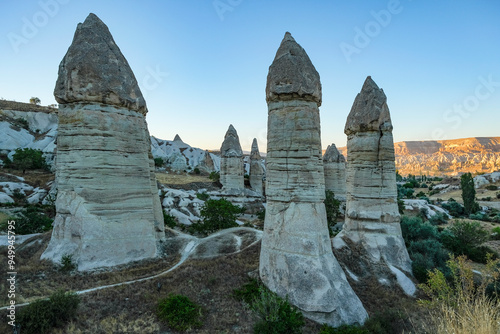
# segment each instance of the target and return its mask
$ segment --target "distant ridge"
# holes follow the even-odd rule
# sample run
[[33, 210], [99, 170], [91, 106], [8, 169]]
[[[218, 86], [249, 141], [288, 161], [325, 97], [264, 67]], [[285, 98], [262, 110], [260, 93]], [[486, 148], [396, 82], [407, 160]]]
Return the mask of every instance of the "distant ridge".
[[[395, 143], [396, 167], [401, 175], [405, 175], [410, 174], [443, 175], [447, 176], [458, 175], [465, 172], [478, 173], [489, 173], [500, 169], [500, 137], [472, 137], [459, 139], [432, 141], [404, 141]], [[347, 147], [342, 147], [338, 150], [345, 156], [347, 156]]]
[[0, 110], [12, 110], [28, 112], [30, 111], [33, 112], [43, 112], [48, 113], [57, 112], [57, 108], [51, 108], [46, 106], [42, 106], [30, 103], [26, 103], [13, 101], [4, 100], [0, 100]]

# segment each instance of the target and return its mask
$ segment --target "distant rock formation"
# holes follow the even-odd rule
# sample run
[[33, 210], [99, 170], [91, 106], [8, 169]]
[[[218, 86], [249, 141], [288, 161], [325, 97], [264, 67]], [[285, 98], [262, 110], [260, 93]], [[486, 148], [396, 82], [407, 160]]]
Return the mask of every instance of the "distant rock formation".
[[[348, 137], [347, 146], [346, 190], [347, 194], [345, 221], [343, 229], [334, 239], [335, 254], [348, 269], [358, 277], [374, 276], [380, 283], [390, 285], [397, 282], [407, 294], [412, 295], [416, 289], [412, 282], [404, 275], [412, 275], [411, 262], [401, 233], [400, 216], [398, 210], [393, 138], [392, 133], [393, 128], [385, 94], [370, 77], [367, 77], [361, 91], [356, 97], [345, 125], [345, 133]], [[346, 260], [343, 256], [354, 252], [361, 255], [355, 262]]]
[[263, 183], [264, 171], [262, 167], [262, 158], [261, 158], [256, 138], [254, 138], [252, 144], [250, 156], [250, 162], [249, 179], [251, 188], [262, 195], [264, 191], [263, 187]]
[[225, 189], [244, 189], [244, 173], [243, 154], [236, 129], [230, 124], [221, 147], [220, 181], [224, 188]]
[[325, 189], [333, 192], [336, 198], [342, 201], [346, 201], [346, 189], [345, 158], [337, 149], [334, 143], [328, 146], [326, 151], [323, 157], [323, 161], [325, 177]]
[[332, 253], [326, 219], [324, 178], [321, 149], [319, 107], [321, 103], [321, 86], [319, 75], [303, 48], [295, 42], [290, 33], [286, 33], [284, 38], [269, 69], [266, 88], [266, 98], [268, 105], [268, 140], [266, 181], [267, 204], [259, 270], [261, 279], [268, 288], [283, 297], [288, 296], [289, 301], [300, 309], [305, 316], [319, 322], [337, 326], [342, 324], [363, 323], [367, 317], [364, 307], [350, 286], [342, 269]]
[[58, 189], [56, 204], [56, 216], [51, 240], [41, 258], [59, 262], [64, 254], [72, 254], [80, 271], [98, 267], [112, 266], [159, 255], [161, 242], [164, 238], [164, 223], [154, 170], [154, 165], [150, 151], [150, 139], [145, 118], [147, 108], [132, 71], [106, 26], [96, 15], [90, 14], [83, 24], [78, 24], [73, 41], [59, 67], [59, 73], [54, 94], [59, 104], [59, 132], [57, 141], [56, 178]]

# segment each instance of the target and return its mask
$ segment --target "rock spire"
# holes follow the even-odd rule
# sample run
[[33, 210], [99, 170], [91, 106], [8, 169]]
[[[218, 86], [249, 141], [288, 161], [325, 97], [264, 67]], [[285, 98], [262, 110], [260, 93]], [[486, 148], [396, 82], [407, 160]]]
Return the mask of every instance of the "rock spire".
[[262, 159], [259, 150], [256, 137], [254, 138], [252, 144], [250, 158], [250, 162], [249, 177], [250, 185], [254, 191], [259, 192], [257, 193], [263, 194], [263, 183], [264, 171], [262, 165]]
[[221, 146], [221, 156], [220, 177], [220, 181], [225, 189], [244, 189], [244, 173], [243, 154], [236, 129], [231, 124], [227, 131], [223, 142]]
[[333, 192], [336, 198], [340, 200], [345, 201], [346, 197], [346, 187], [345, 164], [345, 159], [343, 155], [339, 152], [334, 143], [328, 146], [323, 157], [323, 161], [325, 177], [325, 189]]

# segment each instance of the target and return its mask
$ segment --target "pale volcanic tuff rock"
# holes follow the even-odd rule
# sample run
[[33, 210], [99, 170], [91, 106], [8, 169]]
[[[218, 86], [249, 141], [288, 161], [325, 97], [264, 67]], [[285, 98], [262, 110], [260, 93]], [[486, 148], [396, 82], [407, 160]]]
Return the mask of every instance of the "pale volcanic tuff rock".
[[325, 194], [320, 135], [319, 106], [321, 102], [321, 86], [319, 76], [303, 48], [299, 46], [288, 32], [286, 34], [269, 69], [266, 91], [266, 97], [268, 104], [268, 143], [266, 180], [267, 204], [259, 270], [261, 279], [268, 288], [283, 297], [287, 296], [291, 303], [297, 306], [307, 317], [319, 322], [336, 326], [347, 323], [363, 323], [367, 317], [364, 307], [350, 286], [342, 269], [332, 253], [327, 227], [325, 207], [323, 203]]
[[325, 189], [333, 192], [336, 198], [340, 200], [345, 201], [346, 197], [346, 181], [345, 168], [346, 164], [344, 156], [340, 153], [334, 144], [328, 146], [323, 157], [323, 161], [325, 178]]
[[[363, 277], [370, 274], [375, 276], [381, 284], [389, 284], [396, 281], [410, 296], [415, 292], [415, 288], [404, 274], [411, 275], [411, 262], [401, 232], [397, 200], [397, 191], [395, 175], [394, 149], [392, 131], [393, 127], [391, 121], [386, 96], [370, 77], [367, 77], [361, 91], [356, 97], [345, 126], [345, 132], [348, 137], [347, 148], [346, 188], [347, 192], [346, 217], [343, 229], [334, 239], [335, 253], [353, 274]], [[351, 248], [357, 248], [363, 254], [356, 265], [342, 257]]]
[[262, 158], [261, 158], [256, 138], [254, 138], [252, 144], [250, 158], [250, 164], [249, 177], [250, 185], [257, 193], [263, 194], [263, 183], [264, 171], [261, 162]]
[[60, 102], [59, 115], [59, 130], [57, 142], [56, 177], [58, 188], [56, 203], [56, 216], [51, 240], [42, 257], [58, 263], [64, 254], [72, 254], [80, 271], [105, 266], [112, 266], [137, 260], [158, 256], [164, 235], [164, 224], [150, 147], [150, 139], [145, 119], [146, 105], [131, 69], [115, 43], [108, 29], [98, 17], [91, 13], [83, 24], [78, 25], [73, 42], [61, 63], [55, 93], [56, 100]]
[[230, 125], [225, 135], [224, 141], [221, 146], [220, 181], [224, 188], [225, 189], [244, 189], [244, 174], [243, 151], [242, 151], [238, 135], [233, 125]]

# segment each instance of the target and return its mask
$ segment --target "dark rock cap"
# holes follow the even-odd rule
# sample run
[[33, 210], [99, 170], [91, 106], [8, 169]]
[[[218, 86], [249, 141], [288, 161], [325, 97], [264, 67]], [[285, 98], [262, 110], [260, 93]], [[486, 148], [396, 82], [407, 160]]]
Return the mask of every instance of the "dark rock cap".
[[296, 42], [289, 32], [286, 33], [277, 52], [273, 62], [269, 68], [267, 79], [266, 92], [266, 102], [284, 100], [299, 99], [316, 102], [320, 106], [322, 97], [320, 77], [304, 49]]
[[72, 43], [59, 66], [59, 71], [54, 94], [57, 102], [61, 104], [79, 102], [93, 102], [109, 104], [134, 110], [143, 114], [147, 113], [146, 103], [139, 88], [137, 81], [127, 61], [116, 44], [108, 28], [96, 15], [91, 13], [84, 22], [78, 24]]
[[225, 137], [221, 147], [221, 157], [242, 157], [243, 155], [238, 135], [235, 128], [231, 124], [225, 135]]
[[389, 111], [387, 104], [387, 99], [383, 90], [379, 88], [369, 75], [365, 81], [361, 91], [356, 97], [347, 119], [344, 131], [346, 135], [358, 132], [377, 131], [392, 131], [392, 124]]
[[327, 147], [327, 148], [323, 157], [323, 161], [325, 162], [340, 163], [345, 163], [345, 159], [343, 155], [339, 152], [335, 145], [336, 144], [332, 144]]
[[251, 150], [250, 159], [255, 159], [260, 160], [261, 158], [256, 138], [254, 138], [252, 144]]

